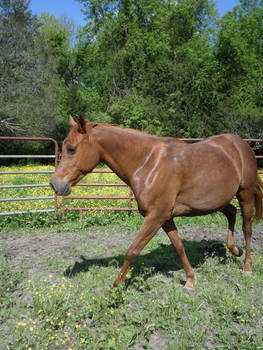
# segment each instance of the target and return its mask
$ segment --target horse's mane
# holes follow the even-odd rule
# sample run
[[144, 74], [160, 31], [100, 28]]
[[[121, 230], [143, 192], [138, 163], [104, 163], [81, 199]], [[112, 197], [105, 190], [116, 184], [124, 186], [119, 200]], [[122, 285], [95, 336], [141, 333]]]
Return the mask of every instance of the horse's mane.
[[[149, 132], [137, 130], [125, 127], [120, 126], [116, 124], [100, 123], [90, 123], [90, 124], [95, 125], [97, 126], [95, 127], [104, 127], [112, 129], [115, 129], [130, 133], [136, 135], [141, 136], [145, 136], [149, 137], [158, 138], [157, 136], [147, 133]], [[89, 125], [89, 123], [87, 124]]]

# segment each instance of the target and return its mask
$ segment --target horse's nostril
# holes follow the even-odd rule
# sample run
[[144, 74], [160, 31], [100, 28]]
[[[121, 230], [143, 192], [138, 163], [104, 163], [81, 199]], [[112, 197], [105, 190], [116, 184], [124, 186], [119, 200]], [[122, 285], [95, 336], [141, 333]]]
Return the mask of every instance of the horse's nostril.
[[50, 186], [54, 191], [57, 195], [62, 196], [66, 196], [71, 193], [71, 188], [69, 184], [67, 182], [59, 180], [60, 179], [54, 178], [50, 180]]
[[68, 193], [68, 185], [67, 183], [64, 185], [63, 194], [65, 197]]
[[70, 191], [70, 186], [67, 182], [65, 185], [64, 192], [64, 196], [66, 196], [70, 194], [71, 190]]

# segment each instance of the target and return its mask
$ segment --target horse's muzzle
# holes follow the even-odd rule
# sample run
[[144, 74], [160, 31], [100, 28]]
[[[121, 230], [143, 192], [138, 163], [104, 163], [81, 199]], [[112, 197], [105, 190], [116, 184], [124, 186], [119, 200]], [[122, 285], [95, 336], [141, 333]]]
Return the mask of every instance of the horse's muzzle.
[[71, 186], [66, 182], [57, 180], [57, 179], [54, 178], [50, 180], [50, 184], [51, 188], [55, 191], [56, 194], [62, 196], [66, 196], [70, 194], [71, 192]]

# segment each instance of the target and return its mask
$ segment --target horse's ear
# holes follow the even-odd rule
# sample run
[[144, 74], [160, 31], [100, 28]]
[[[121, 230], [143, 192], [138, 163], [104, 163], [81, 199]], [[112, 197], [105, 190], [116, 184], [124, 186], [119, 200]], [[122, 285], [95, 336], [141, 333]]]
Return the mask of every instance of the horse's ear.
[[86, 122], [84, 116], [81, 114], [80, 113], [77, 120], [78, 128], [78, 132], [82, 134], [86, 134], [87, 133], [86, 128]]
[[72, 116], [70, 114], [69, 119], [69, 125], [72, 127], [76, 125], [77, 124], [74, 120]]

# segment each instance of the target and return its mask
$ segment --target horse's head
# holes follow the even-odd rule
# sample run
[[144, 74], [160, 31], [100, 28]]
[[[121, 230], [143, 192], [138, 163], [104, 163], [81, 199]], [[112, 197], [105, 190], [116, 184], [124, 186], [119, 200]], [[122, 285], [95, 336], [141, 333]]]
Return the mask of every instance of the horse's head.
[[92, 132], [96, 124], [86, 124], [84, 117], [80, 114], [76, 123], [70, 115], [69, 122], [71, 128], [67, 138], [63, 141], [62, 150], [62, 157], [59, 165], [55, 173], [50, 180], [50, 185], [57, 195], [69, 195], [71, 191], [71, 187], [78, 183], [85, 175], [93, 170], [100, 160], [100, 154], [98, 146], [93, 141]]

